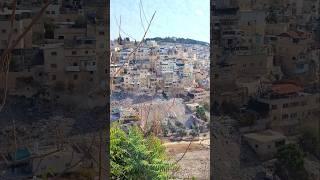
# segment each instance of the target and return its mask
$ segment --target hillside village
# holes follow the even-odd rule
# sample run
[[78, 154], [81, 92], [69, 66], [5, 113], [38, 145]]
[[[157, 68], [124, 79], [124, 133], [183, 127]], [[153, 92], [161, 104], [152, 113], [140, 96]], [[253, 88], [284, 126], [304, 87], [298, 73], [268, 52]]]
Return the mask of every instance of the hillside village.
[[[173, 37], [146, 39], [136, 51], [139, 42], [124, 36], [110, 42], [104, 22], [104, 5], [102, 1], [90, 0], [54, 0], [46, 9], [44, 13], [12, 51], [8, 74], [3, 69], [0, 76], [0, 88], [0, 101], [5, 100], [5, 105], [0, 114], [0, 178], [26, 179], [47, 174], [64, 178], [75, 178], [98, 174], [97, 154], [99, 154], [99, 131], [105, 124], [105, 89], [110, 86], [111, 90], [110, 101], [110, 118], [112, 122], [121, 122], [125, 127], [136, 123], [146, 131], [151, 131], [162, 139], [173, 159], [179, 159], [187, 147], [185, 142], [195, 142], [181, 162], [181, 171], [176, 174], [181, 178], [191, 178], [195, 173], [198, 178], [206, 179], [209, 175], [209, 131], [212, 130], [213, 168], [213, 176], [219, 179], [285, 179], [279, 171], [279, 157], [279, 150], [289, 144], [295, 144], [303, 153], [303, 177], [309, 180], [317, 180], [320, 176], [319, 134], [320, 96], [320, 4], [319, 0], [217, 0], [211, 3], [211, 44]], [[5, 0], [0, 2], [0, 53], [4, 52], [27, 27], [45, 4], [42, 0], [17, 0], [14, 22], [11, 27], [11, 17], [13, 9], [12, 1]], [[110, 73], [110, 85], [106, 81], [106, 73]], [[110, 60], [110, 69], [105, 67]], [[110, 50], [110, 59], [106, 55]]]
[[[136, 51], [135, 48], [138, 43], [127, 38], [122, 39], [120, 36], [117, 40], [111, 42], [111, 62], [110, 66], [111, 80], [111, 104], [112, 110], [110, 115], [113, 122], [120, 122], [125, 126], [136, 124], [146, 131], [151, 131], [159, 137], [167, 144], [169, 153], [176, 159], [182, 156], [179, 146], [184, 147], [183, 143], [192, 140], [197, 141], [209, 138], [209, 99], [210, 83], [209, 70], [210, 66], [209, 55], [209, 45], [204, 43], [187, 43], [175, 42], [175, 38], [153, 38], [157, 40], [146, 40]], [[188, 166], [186, 162], [181, 165], [182, 170], [176, 175], [180, 178], [186, 178], [195, 174], [200, 177], [205, 178], [209, 178], [209, 171], [208, 166], [209, 162], [209, 143], [203, 147], [195, 148], [196, 153], [205, 152], [208, 157], [204, 157], [205, 162], [199, 161], [199, 165], [192, 167], [193, 171], [183, 172]], [[201, 172], [201, 168], [205, 174], [196, 172]]]

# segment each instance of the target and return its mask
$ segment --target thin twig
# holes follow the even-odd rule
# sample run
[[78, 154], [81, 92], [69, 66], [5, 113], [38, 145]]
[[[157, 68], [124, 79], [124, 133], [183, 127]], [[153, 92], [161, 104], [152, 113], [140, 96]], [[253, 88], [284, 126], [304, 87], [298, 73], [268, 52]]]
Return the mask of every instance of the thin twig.
[[[131, 52], [130, 53], [127, 57], [127, 62], [129, 62], [132, 55], [139, 49], [143, 42], [147, 33], [154, 18], [155, 17], [156, 11], [155, 11], [151, 19], [145, 32], [144, 33], [144, 34], [141, 40], [135, 49]], [[125, 63], [124, 62], [121, 66], [111, 77], [116, 77], [120, 71], [124, 68]], [[113, 79], [111, 79], [110, 82], [111, 83], [110, 86], [112, 89], [113, 83]], [[111, 92], [112, 94], [112, 91]]]
[[174, 165], [178, 164], [184, 157], [188, 151], [191, 145], [192, 141], [194, 138], [192, 140], [191, 139], [188, 145], [188, 146], [183, 154], [179, 159], [174, 162]]
[[140, 4], [142, 11], [143, 14], [146, 22], [148, 23], [148, 18], [146, 16], [143, 5], [142, 0], [140, 0]]
[[[141, 40], [135, 49], [131, 52], [130, 53], [127, 57], [127, 62], [131, 61], [129, 59], [140, 47], [144, 41], [146, 35], [155, 16], [156, 12], [156, 10], [153, 14], [153, 15], [150, 21], [149, 22], [148, 26]], [[118, 70], [117, 70], [113, 76], [114, 77], [124, 68], [124, 64], [125, 64], [124, 62]]]
[[124, 31], [121, 27], [121, 26], [118, 21], [116, 17], [114, 16], [115, 21], [117, 25], [119, 28], [119, 35], [120, 37], [120, 32], [124, 33], [124, 34], [134, 40], [136, 40], [133, 36]]
[[45, 5], [41, 8], [40, 12], [33, 18], [31, 23], [27, 26], [23, 32], [11, 46], [5, 50], [1, 56], [1, 60], [17, 46], [27, 33], [31, 30], [32, 26], [36, 23], [43, 14], [48, 6], [49, 6], [50, 2], [51, 1], [47, 1]]
[[145, 31], [144, 23], [143, 22], [141, 14], [142, 9], [141, 4], [141, 0], [139, 6], [140, 19], [141, 25], [144, 31]]
[[[1, 112], [5, 104], [7, 96], [7, 89], [8, 91], [7, 84], [8, 78], [9, 68], [11, 57], [11, 55], [10, 55], [12, 51], [20, 42], [24, 37], [31, 29], [32, 27], [38, 20], [43, 14], [49, 5], [51, 1], [47, 1], [45, 5], [41, 8], [40, 12], [32, 19], [32, 21], [23, 32], [16, 40], [14, 43], [10, 44], [7, 49], [5, 49], [1, 56], [0, 60], [3, 65], [5, 73], [4, 77], [5, 79], [4, 97], [3, 98], [0, 107], [0, 112]], [[12, 19], [14, 19], [13, 17]], [[13, 20], [12, 21], [13, 23]]]

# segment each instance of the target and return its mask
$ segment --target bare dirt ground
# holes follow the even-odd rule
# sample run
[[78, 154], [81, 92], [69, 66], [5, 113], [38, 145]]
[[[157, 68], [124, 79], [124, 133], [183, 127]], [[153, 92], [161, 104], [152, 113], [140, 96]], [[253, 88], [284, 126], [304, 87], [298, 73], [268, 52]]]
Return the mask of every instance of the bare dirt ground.
[[199, 141], [193, 141], [190, 146], [188, 150], [182, 159], [181, 158], [185, 152], [189, 145], [190, 141], [172, 142], [163, 144], [166, 146], [168, 155], [174, 162], [181, 159], [178, 163], [179, 169], [173, 174], [176, 178], [174, 179], [190, 179], [195, 178], [199, 180], [204, 180], [209, 179], [210, 173], [210, 139], [207, 139]]

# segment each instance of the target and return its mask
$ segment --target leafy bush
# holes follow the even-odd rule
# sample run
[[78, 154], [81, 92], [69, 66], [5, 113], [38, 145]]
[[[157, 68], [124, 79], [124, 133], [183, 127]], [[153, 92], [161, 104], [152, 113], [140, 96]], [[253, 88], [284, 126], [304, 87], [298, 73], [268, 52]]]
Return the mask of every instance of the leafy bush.
[[320, 158], [320, 138], [318, 134], [317, 136], [317, 132], [309, 129], [307, 129], [303, 131], [302, 135], [299, 139], [299, 144], [303, 151], [306, 152], [310, 153]]
[[276, 165], [276, 172], [282, 180], [283, 179], [290, 179], [295, 180], [308, 179], [308, 174], [306, 171], [304, 167], [304, 160], [303, 153], [296, 144], [289, 144], [284, 146], [279, 149], [276, 155], [276, 157], [278, 161]]
[[201, 119], [207, 121], [207, 118], [205, 113], [205, 109], [202, 107], [197, 107], [196, 110], [196, 116]]
[[114, 179], [169, 179], [169, 173], [175, 166], [167, 161], [167, 158], [165, 152], [165, 148], [157, 137], [153, 136], [145, 137], [139, 128], [135, 126], [129, 128], [127, 133], [121, 129], [118, 124], [113, 124], [110, 130], [110, 144], [111, 178]]
[[45, 32], [44, 37], [47, 39], [54, 39], [54, 31], [56, 27], [52, 22], [45, 22], [44, 25]]
[[251, 126], [255, 124], [256, 123], [256, 119], [254, 115], [247, 113], [245, 114], [244, 114], [240, 116], [239, 125], [242, 127]]

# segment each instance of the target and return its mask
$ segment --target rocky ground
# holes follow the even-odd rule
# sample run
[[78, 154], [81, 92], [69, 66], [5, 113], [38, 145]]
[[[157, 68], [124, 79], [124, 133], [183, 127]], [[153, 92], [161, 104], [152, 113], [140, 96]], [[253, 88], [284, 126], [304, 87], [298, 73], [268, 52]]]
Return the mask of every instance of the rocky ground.
[[[179, 166], [177, 171], [173, 172], [173, 176], [177, 179], [190, 179], [195, 178], [201, 180], [211, 179], [210, 178], [210, 139], [203, 138], [199, 141], [193, 141], [190, 145], [190, 142], [186, 141], [177, 142], [169, 143], [165, 143], [166, 149], [167, 147], [167, 152], [169, 156], [172, 160], [174, 162], [178, 161], [177, 165]], [[190, 147], [188, 149], [189, 143]], [[179, 161], [177, 160], [182, 159]]]
[[9, 96], [3, 110], [0, 114], [0, 152], [5, 152], [13, 149], [15, 143], [20, 147], [27, 147], [32, 148], [35, 142], [39, 143], [39, 147], [52, 145], [56, 143], [58, 139], [62, 139], [77, 135], [84, 135], [89, 133], [96, 132], [104, 126], [101, 125], [106, 123], [105, 116], [104, 107], [87, 110], [74, 109], [36, 98], [29, 98], [14, 96]]

